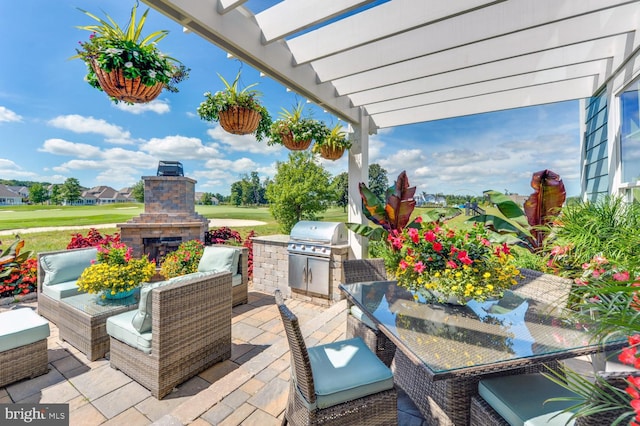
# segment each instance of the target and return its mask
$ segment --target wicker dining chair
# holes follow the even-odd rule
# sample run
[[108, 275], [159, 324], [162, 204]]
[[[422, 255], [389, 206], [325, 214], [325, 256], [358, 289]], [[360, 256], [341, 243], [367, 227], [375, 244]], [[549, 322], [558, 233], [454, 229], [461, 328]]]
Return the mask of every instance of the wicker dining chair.
[[287, 307], [279, 290], [275, 290], [275, 298], [284, 326], [290, 350], [292, 370], [288, 400], [282, 424], [303, 425], [397, 425], [397, 393], [391, 372], [368, 348], [361, 339], [355, 338], [307, 348], [300, 328], [298, 319]]
[[[396, 346], [383, 334], [377, 328], [359, 308], [350, 303], [349, 306], [349, 314], [347, 317], [347, 329], [346, 334], [347, 338], [360, 337], [375, 354], [389, 367], [395, 354]], [[343, 269], [345, 280], [345, 284], [370, 281], [386, 281], [387, 277], [384, 260], [379, 257], [374, 259], [356, 259], [343, 261]]]

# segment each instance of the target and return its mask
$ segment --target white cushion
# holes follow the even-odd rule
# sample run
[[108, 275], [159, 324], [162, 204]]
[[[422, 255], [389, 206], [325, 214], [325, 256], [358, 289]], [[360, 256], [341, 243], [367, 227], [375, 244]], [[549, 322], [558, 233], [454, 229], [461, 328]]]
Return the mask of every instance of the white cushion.
[[97, 248], [88, 248], [90, 249], [73, 250], [52, 254], [48, 254], [40, 257], [40, 264], [45, 274], [43, 281], [43, 286], [52, 285], [77, 280], [85, 269], [93, 263], [97, 258]]
[[213, 245], [211, 246], [206, 246], [198, 265], [198, 272], [223, 272], [228, 271], [235, 275], [238, 271], [238, 266], [240, 254], [240, 249], [226, 246]]
[[133, 327], [132, 322], [133, 317], [136, 313], [135, 309], [134, 311], [129, 311], [116, 315], [112, 316], [107, 319], [106, 328], [107, 333], [112, 337], [122, 342], [147, 354], [151, 353], [152, 345], [152, 334], [150, 331], [141, 333]]
[[60, 300], [63, 298], [73, 296], [84, 293], [77, 285], [77, 280], [73, 280], [67, 282], [59, 283], [51, 285], [44, 285], [42, 288], [42, 293], [55, 300]]
[[37, 342], [47, 338], [50, 334], [49, 322], [29, 308], [19, 308], [0, 313], [0, 352], [2, 352]]

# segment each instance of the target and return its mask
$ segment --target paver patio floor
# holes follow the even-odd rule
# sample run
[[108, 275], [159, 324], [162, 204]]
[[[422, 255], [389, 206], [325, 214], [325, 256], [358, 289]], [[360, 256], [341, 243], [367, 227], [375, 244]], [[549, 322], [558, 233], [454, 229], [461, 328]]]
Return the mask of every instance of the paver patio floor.
[[[51, 323], [51, 335], [48, 340], [49, 372], [44, 375], [12, 384], [0, 389], [0, 403], [69, 403], [70, 425], [123, 425], [132, 426], [153, 424], [160, 425], [255, 425], [264, 426], [281, 424], [287, 398], [290, 374], [289, 351], [283, 327], [272, 295], [250, 291], [248, 304], [234, 307], [232, 323], [232, 352], [231, 359], [215, 365], [179, 386], [162, 400], [155, 399], [150, 392], [122, 373], [110, 367], [108, 359], [101, 359], [91, 362], [73, 346], [59, 340], [57, 327]], [[345, 338], [346, 322], [346, 302], [342, 301], [330, 307], [323, 307], [290, 298], [286, 303], [298, 317], [308, 346], [331, 342]], [[398, 404], [399, 425], [419, 426], [426, 424], [411, 401], [401, 393]], [[27, 302], [10, 306], [14, 308], [28, 307], [36, 310], [37, 302]], [[10, 308], [2, 305], [1, 310]]]

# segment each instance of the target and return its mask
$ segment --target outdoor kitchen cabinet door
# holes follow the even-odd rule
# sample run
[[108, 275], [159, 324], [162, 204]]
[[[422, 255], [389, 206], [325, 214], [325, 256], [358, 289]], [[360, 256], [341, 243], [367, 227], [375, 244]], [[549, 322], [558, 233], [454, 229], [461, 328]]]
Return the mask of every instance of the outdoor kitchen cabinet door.
[[300, 290], [316, 294], [329, 295], [329, 259], [312, 257], [301, 255], [289, 254], [289, 282], [291, 287]]

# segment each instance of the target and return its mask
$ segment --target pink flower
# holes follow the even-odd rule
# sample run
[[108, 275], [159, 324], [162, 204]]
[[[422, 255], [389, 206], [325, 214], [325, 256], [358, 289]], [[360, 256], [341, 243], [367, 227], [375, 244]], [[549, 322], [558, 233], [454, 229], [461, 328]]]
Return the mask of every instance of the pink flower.
[[408, 268], [408, 263], [403, 259], [399, 261], [399, 266], [402, 270], [406, 270], [407, 266]]
[[629, 279], [629, 272], [627, 271], [622, 271], [624, 272], [620, 272], [613, 274], [613, 279], [617, 281], [628, 281]]
[[618, 360], [624, 364], [629, 365], [634, 365], [637, 359], [636, 356], [636, 348], [632, 347], [628, 348], [626, 348], [622, 350], [618, 356]]
[[417, 229], [415, 228], [409, 228], [408, 233], [410, 237], [414, 244], [418, 244], [419, 240], [419, 233]]
[[446, 262], [447, 266], [453, 269], [457, 269], [458, 265], [453, 261], [450, 260]]
[[418, 224], [423, 222], [423, 220], [421, 216], [419, 216], [414, 220], [417, 224], [418, 222]]
[[437, 242], [435, 242], [434, 241], [433, 246], [434, 251], [439, 252], [441, 252], [443, 248], [441, 243]]
[[414, 265], [414, 272], [421, 273], [425, 270], [425, 267], [421, 260]]
[[473, 260], [468, 257], [468, 253], [465, 251], [459, 251], [457, 254], [458, 259], [463, 263], [467, 265], [471, 265], [473, 262]]
[[433, 231], [429, 230], [424, 235], [425, 240], [429, 242], [435, 242], [436, 240], [436, 235]]

